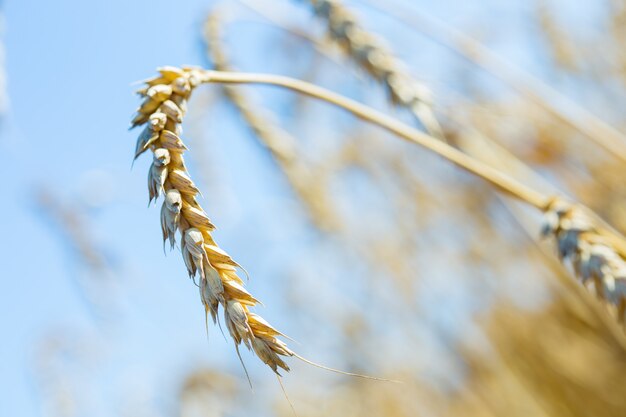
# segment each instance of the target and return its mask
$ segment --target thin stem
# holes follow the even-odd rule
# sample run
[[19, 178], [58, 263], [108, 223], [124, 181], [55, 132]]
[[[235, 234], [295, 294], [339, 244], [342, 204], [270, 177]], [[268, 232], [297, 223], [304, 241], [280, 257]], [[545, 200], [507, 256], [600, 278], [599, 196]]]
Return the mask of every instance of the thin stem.
[[212, 71], [205, 71], [202, 82], [209, 83], [215, 82], [229, 84], [265, 84], [278, 86], [296, 91], [302, 94], [325, 101], [348, 111], [359, 118], [379, 126], [397, 135], [410, 142], [416, 143], [441, 156], [467, 171], [485, 180], [501, 191], [544, 211], [551, 200], [550, 196], [545, 195], [535, 190], [491, 167], [432, 137], [395, 119], [353, 100], [312, 84], [288, 77], [268, 74], [230, 72]]

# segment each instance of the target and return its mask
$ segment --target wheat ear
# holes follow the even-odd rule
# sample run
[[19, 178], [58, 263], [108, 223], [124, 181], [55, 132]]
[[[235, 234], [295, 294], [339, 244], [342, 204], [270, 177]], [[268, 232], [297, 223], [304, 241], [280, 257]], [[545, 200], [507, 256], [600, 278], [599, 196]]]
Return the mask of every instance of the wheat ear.
[[201, 84], [204, 78], [202, 71], [194, 68], [163, 67], [158, 69], [159, 75], [145, 81], [145, 87], [137, 91], [144, 99], [130, 126], [146, 125], [136, 143], [135, 159], [148, 149], [152, 151], [153, 159], [148, 178], [149, 202], [163, 195], [164, 199], [161, 209], [161, 223], [164, 243], [169, 240], [170, 247], [174, 248], [176, 231], [180, 233], [182, 255], [190, 278], [199, 278], [200, 297], [208, 320], [209, 312], [215, 324], [217, 322], [219, 305], [223, 308], [227, 327], [239, 354], [238, 346], [242, 343], [278, 374], [278, 367], [289, 372], [289, 367], [281, 358], [295, 354], [278, 337], [282, 334], [259, 316], [248, 309], [259, 302], [245, 288], [237, 272], [240, 267], [230, 256], [217, 245], [211, 234], [215, 228], [195, 197], [199, 192], [188, 173], [183, 160], [183, 153], [187, 149], [181, 139], [183, 118], [185, 114], [188, 100], [194, 88]]
[[626, 260], [618, 254], [615, 248], [598, 233], [597, 226], [592, 219], [584, 210], [561, 199], [556, 198], [548, 206], [544, 216], [544, 224], [541, 235], [551, 236], [556, 240], [559, 259], [570, 264], [574, 272], [586, 287], [597, 295], [607, 306], [617, 318], [619, 323], [624, 324], [626, 309]]

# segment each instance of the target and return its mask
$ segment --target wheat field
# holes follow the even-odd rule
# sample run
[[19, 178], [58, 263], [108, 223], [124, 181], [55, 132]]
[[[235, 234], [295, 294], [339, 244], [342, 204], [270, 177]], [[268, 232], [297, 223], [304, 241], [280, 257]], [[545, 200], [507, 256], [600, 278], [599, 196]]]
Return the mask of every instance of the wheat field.
[[326, 0], [188, 0], [181, 2], [85, 3], [74, 0], [34, 4], [8, 0], [0, 4], [3, 30], [0, 36], [0, 144], [9, 176], [4, 222], [14, 243], [4, 245], [3, 330], [0, 415], [91, 416], [477, 416], [626, 416], [626, 152], [626, 4], [623, 0], [502, 2]]

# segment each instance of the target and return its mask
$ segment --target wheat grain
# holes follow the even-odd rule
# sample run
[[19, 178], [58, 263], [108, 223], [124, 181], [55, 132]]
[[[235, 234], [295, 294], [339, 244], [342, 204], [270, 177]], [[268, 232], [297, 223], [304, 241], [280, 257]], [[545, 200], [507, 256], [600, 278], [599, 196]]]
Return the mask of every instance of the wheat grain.
[[149, 201], [156, 200], [163, 194], [164, 199], [161, 209], [161, 224], [164, 244], [168, 240], [172, 249], [175, 244], [176, 231], [180, 233], [182, 254], [190, 279], [199, 279], [200, 296], [208, 319], [209, 312], [215, 324], [218, 319], [218, 310], [221, 304], [228, 330], [237, 348], [242, 343], [278, 374], [278, 368], [289, 370], [287, 364], [279, 356], [293, 356], [293, 352], [278, 338], [281, 334], [264, 320], [248, 309], [259, 302], [243, 286], [243, 282], [237, 272], [239, 265], [217, 245], [211, 234], [215, 228], [196, 199], [199, 191], [188, 174], [183, 158], [183, 152], [187, 149], [180, 138], [187, 101], [193, 89], [202, 82], [203, 76], [199, 69], [164, 67], [159, 69], [159, 76], [145, 81], [146, 87], [137, 92], [145, 98], [132, 122], [132, 127], [145, 124], [145, 128], [138, 138], [135, 153], [136, 158], [150, 148], [154, 158], [148, 175]]

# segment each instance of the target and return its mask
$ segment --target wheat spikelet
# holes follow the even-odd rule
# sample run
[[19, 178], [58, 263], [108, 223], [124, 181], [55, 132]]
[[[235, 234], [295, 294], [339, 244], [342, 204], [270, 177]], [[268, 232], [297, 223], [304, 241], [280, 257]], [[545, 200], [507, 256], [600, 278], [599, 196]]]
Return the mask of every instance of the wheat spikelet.
[[386, 87], [394, 104], [398, 104], [409, 109], [431, 135], [440, 139], [444, 139], [444, 134], [433, 112], [431, 93], [428, 87], [411, 77], [402, 62], [398, 60], [386, 46], [383, 40], [375, 35], [363, 29], [356, 18], [336, 0], [310, 0], [316, 14], [325, 19], [328, 26], [328, 34], [343, 47], [350, 57], [354, 60], [374, 78]]
[[248, 310], [259, 302], [243, 286], [243, 282], [237, 272], [239, 265], [217, 245], [211, 234], [215, 228], [195, 197], [199, 192], [188, 173], [182, 156], [186, 148], [181, 140], [182, 124], [188, 100], [193, 89], [203, 82], [202, 71], [194, 68], [163, 67], [158, 70], [159, 75], [145, 81], [146, 86], [138, 91], [144, 100], [132, 122], [132, 127], [146, 124], [137, 141], [135, 159], [149, 148], [153, 155], [153, 162], [148, 175], [149, 201], [164, 197], [161, 212], [161, 223], [164, 243], [169, 240], [170, 247], [174, 248], [176, 231], [180, 234], [182, 255], [190, 278], [199, 280], [200, 296], [208, 319], [209, 312], [215, 324], [218, 319], [219, 305], [223, 308], [227, 328], [237, 348], [242, 343], [278, 374], [278, 368], [290, 370], [280, 356], [294, 356], [293, 352], [278, 338], [281, 334], [262, 318]]
[[556, 242], [560, 261], [570, 263], [575, 273], [585, 286], [592, 291], [604, 302], [620, 323], [624, 324], [626, 309], [626, 262], [609, 241], [600, 234], [593, 219], [579, 208], [561, 199], [556, 198], [548, 206], [544, 215], [544, 225], [542, 231], [543, 236], [552, 236]]

